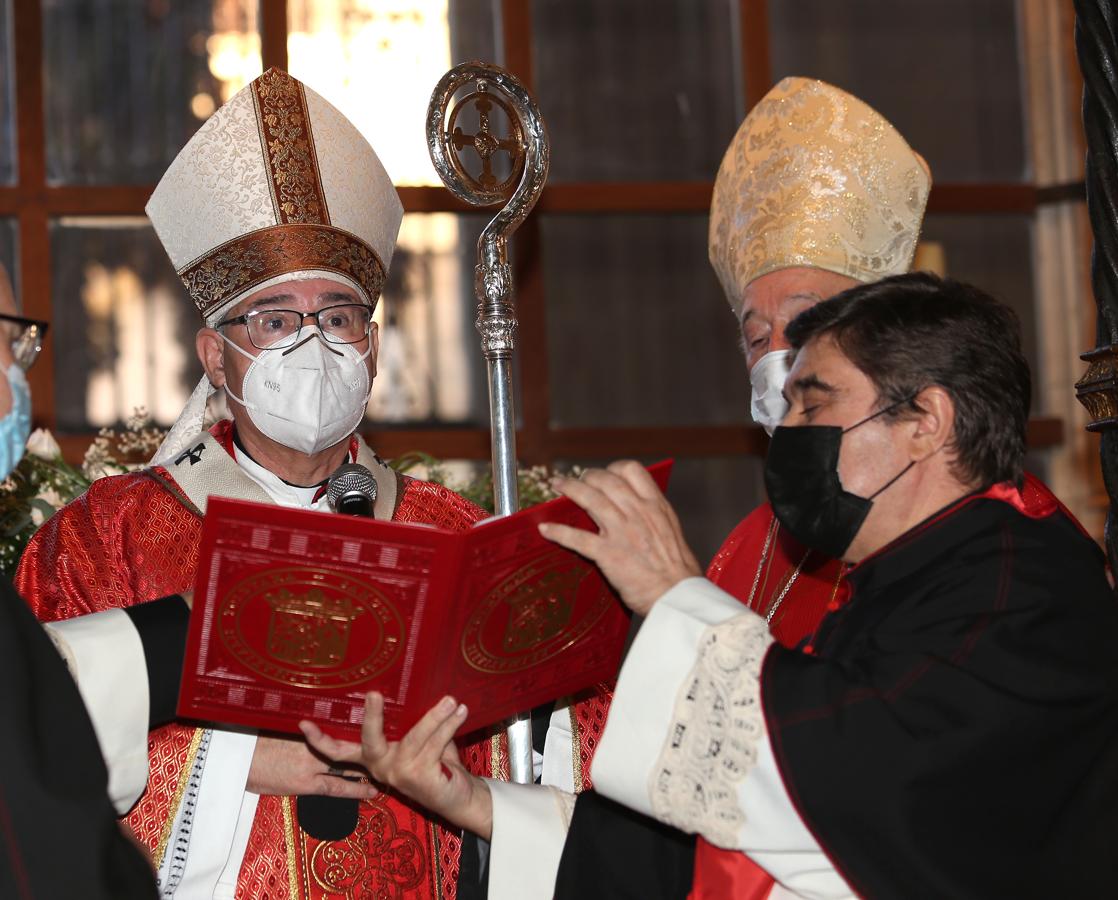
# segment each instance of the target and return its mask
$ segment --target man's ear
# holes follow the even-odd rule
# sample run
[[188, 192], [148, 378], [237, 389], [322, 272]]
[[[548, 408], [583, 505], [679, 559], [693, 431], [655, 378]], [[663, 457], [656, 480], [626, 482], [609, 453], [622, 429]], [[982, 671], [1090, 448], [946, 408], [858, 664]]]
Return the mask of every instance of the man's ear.
[[370, 377], [375, 378], [377, 371], [377, 365], [379, 350], [379, 324], [373, 321], [370, 325], [370, 332], [369, 336], [370, 346], [370, 355], [369, 359], [371, 366], [371, 372]]
[[949, 393], [940, 386], [931, 386], [920, 392], [914, 399], [914, 403], [921, 411], [910, 420], [912, 427], [910, 434], [910, 458], [914, 461], [920, 461], [931, 456], [950, 444], [954, 433], [955, 415], [954, 403]]
[[216, 388], [224, 387], [226, 380], [224, 365], [224, 342], [220, 334], [214, 329], [206, 327], [199, 330], [196, 336], [196, 352], [211, 383]]

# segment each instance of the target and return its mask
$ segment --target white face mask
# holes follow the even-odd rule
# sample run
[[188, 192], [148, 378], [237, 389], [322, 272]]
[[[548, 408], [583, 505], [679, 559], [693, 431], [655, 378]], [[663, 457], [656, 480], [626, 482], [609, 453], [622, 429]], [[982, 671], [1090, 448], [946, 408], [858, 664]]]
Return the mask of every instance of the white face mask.
[[252, 422], [264, 435], [282, 445], [309, 455], [333, 446], [353, 432], [363, 417], [371, 389], [371, 381], [366, 360], [371, 352], [371, 339], [365, 353], [359, 353], [353, 344], [327, 344], [315, 333], [293, 347], [262, 351], [255, 358], [223, 335], [223, 339], [238, 352], [252, 360], [242, 383], [243, 399], [233, 394], [226, 385], [227, 394], [245, 409]]
[[789, 407], [782, 393], [791, 365], [792, 350], [779, 350], [767, 353], [755, 364], [750, 374], [752, 386], [751, 413], [754, 421], [761, 425], [770, 436], [786, 415]]

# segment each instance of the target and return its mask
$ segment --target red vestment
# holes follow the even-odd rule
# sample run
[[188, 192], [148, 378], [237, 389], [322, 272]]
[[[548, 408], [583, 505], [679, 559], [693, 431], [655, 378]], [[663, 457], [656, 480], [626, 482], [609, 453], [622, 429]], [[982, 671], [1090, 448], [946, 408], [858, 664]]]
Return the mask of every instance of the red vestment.
[[[708, 570], [710, 580], [763, 616], [771, 614], [770, 629], [775, 639], [790, 649], [812, 635], [827, 611], [841, 605], [845, 597], [845, 588], [841, 577], [845, 567], [841, 562], [808, 550], [776, 523], [771, 506], [767, 502], [756, 509], [733, 530], [713, 559]], [[697, 841], [694, 880], [690, 897], [695, 900], [731, 897], [747, 900], [760, 900], [768, 896], [775, 882], [771, 876], [744, 853], [719, 849], [699, 836]]]
[[[202, 519], [196, 506], [182, 493], [167, 467], [103, 478], [46, 523], [35, 535], [22, 558], [16, 585], [41, 621], [52, 621], [113, 608], [120, 608], [188, 590], [194, 584]], [[409, 804], [384, 794], [360, 805], [360, 818], [354, 833], [343, 841], [317, 841], [298, 828], [293, 797], [261, 796], [238, 880], [237, 897], [331, 900], [369, 896], [394, 900], [455, 897], [460, 855], [460, 836]], [[148, 787], [125, 821], [150, 850], [157, 865], [163, 856], [203, 730], [172, 723], [150, 733]], [[486, 513], [442, 486], [403, 477], [393, 519], [464, 531]], [[571, 707], [576, 791], [589, 787], [589, 762], [603, 729], [610, 694], [602, 688]], [[508, 780], [506, 738], [496, 733], [461, 747], [463, 761], [472, 773]], [[211, 432], [230, 455], [232, 451], [230, 424], [222, 421]]]

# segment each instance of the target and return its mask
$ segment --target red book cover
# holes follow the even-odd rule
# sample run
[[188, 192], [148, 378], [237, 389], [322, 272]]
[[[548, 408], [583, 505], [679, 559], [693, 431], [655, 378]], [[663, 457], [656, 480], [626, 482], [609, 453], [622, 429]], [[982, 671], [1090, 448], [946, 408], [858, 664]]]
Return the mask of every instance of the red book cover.
[[[389, 738], [401, 737], [441, 696], [450, 693], [470, 709], [461, 734], [616, 676], [629, 624], [629, 615], [592, 563], [540, 537], [536, 525], [547, 520], [593, 529], [589, 517], [567, 498], [559, 498], [461, 532], [213, 497], [208, 504], [178, 707], [180, 717], [296, 733], [300, 719], [312, 719], [338, 738], [359, 739], [365, 692], [375, 689], [385, 695], [385, 730]], [[649, 468], [661, 489], [665, 487], [672, 462], [665, 461]]]

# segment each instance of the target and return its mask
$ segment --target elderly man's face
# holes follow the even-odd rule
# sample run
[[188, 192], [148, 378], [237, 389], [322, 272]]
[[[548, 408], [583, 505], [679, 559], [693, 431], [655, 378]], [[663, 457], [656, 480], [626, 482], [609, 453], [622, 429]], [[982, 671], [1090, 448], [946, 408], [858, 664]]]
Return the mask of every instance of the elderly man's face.
[[[355, 290], [328, 279], [309, 279], [283, 282], [253, 293], [223, 316], [223, 321], [237, 318], [252, 310], [285, 309], [311, 313], [333, 306], [363, 302]], [[252, 344], [245, 324], [222, 326], [220, 332], [245, 353], [240, 353], [225, 343], [213, 329], [204, 329], [199, 333], [198, 350], [211, 382], [217, 387], [228, 387], [236, 397], [244, 397], [244, 377], [254, 358], [263, 352]], [[373, 322], [369, 336], [350, 346], [360, 354], [370, 353], [362, 364], [368, 367], [370, 379], [375, 376], [378, 348], [378, 327]], [[230, 403], [230, 410], [239, 429], [255, 434], [260, 433], [240, 403]], [[314, 320], [306, 318], [300, 331], [299, 345], [308, 340], [320, 340]], [[338, 352], [327, 343], [327, 352]], [[283, 349], [268, 352], [283, 353]]]
[[749, 371], [767, 353], [788, 348], [784, 335], [785, 327], [795, 316], [819, 302], [859, 283], [854, 279], [824, 270], [807, 267], [794, 267], [771, 272], [750, 282], [743, 292], [740, 320], [743, 349]]
[[[313, 279], [281, 283], [252, 294], [222, 317], [226, 320], [235, 318], [255, 309], [290, 309], [309, 313], [333, 306], [363, 302], [354, 290], [329, 279]], [[243, 378], [252, 360], [227, 348], [224, 357], [225, 382], [237, 396], [243, 396]], [[262, 352], [251, 344], [245, 324], [227, 326], [222, 329], [226, 337], [253, 357]], [[377, 323], [372, 323], [370, 337], [352, 346], [362, 355], [372, 341], [371, 353], [366, 361], [371, 377], [375, 375], [379, 339]], [[304, 321], [300, 337], [300, 342], [317, 333], [314, 322], [309, 318]]]

